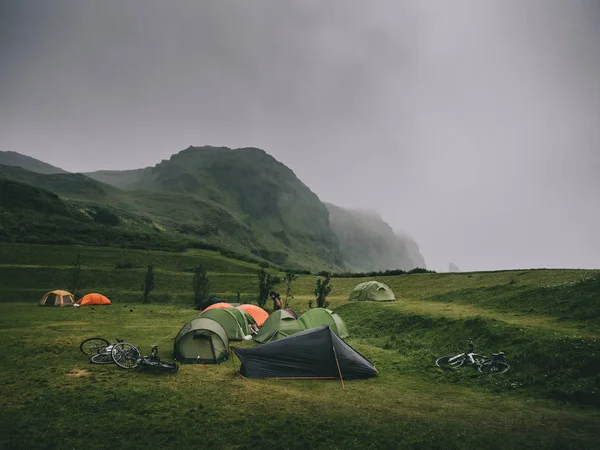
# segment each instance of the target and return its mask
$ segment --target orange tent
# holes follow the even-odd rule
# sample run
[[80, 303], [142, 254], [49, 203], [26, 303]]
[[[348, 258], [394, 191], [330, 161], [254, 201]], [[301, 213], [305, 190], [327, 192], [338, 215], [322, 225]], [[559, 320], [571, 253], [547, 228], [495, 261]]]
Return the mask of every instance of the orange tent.
[[81, 306], [92, 305], [110, 305], [111, 301], [103, 295], [98, 293], [90, 293], [79, 299], [76, 303]]
[[268, 318], [269, 316], [268, 312], [258, 306], [250, 304], [243, 304], [236, 307], [243, 310], [250, 314], [256, 322], [257, 326], [261, 327]]
[[230, 308], [234, 307], [230, 304], [225, 302], [220, 302], [209, 306], [201, 311], [204, 312], [212, 309], [219, 308], [223, 309], [226, 308]]

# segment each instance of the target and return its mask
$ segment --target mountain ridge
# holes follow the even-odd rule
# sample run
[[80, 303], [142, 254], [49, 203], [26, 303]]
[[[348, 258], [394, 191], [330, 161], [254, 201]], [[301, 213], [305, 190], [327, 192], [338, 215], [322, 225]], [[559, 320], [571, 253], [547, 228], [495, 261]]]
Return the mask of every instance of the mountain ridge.
[[12, 151], [0, 151], [0, 164], [8, 166], [15, 166], [39, 173], [46, 174], [51, 174], [68, 173], [67, 171], [32, 157]]
[[[415, 256], [409, 256], [407, 246], [379, 216], [373, 219], [373, 226], [378, 220], [389, 228], [369, 245], [369, 241], [375, 234], [363, 230], [362, 247], [369, 256], [359, 263], [340, 236], [339, 222], [331, 220], [332, 214], [329, 207], [285, 165], [263, 150], [252, 147], [233, 149], [225, 147], [190, 147], [151, 167], [120, 171], [99, 171], [76, 174], [63, 173], [43, 175], [25, 172], [0, 166], [0, 176], [42, 188], [59, 195], [62, 199], [88, 203], [107, 208], [117, 217], [121, 214], [130, 215], [138, 224], [148, 224], [150, 236], [156, 233], [197, 245], [206, 245], [265, 259], [281, 266], [333, 270], [373, 270], [407, 268], [415, 260]], [[407, 254], [394, 260], [403, 263], [402, 267], [392, 267], [394, 258], [386, 254], [377, 262], [376, 251], [390, 249]], [[387, 245], [381, 242], [381, 238], [389, 240]], [[0, 153], [0, 164], [5, 162]], [[28, 163], [28, 157], [19, 159]], [[35, 163], [32, 168], [41, 166]]]

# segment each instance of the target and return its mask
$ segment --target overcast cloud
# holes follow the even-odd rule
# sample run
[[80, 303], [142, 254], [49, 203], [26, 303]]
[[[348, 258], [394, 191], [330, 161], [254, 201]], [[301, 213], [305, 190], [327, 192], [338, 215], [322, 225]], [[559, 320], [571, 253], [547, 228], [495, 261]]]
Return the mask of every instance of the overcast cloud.
[[321, 199], [346, 207], [374, 209], [397, 230], [414, 236], [430, 268], [446, 271], [451, 261], [464, 270], [541, 267], [600, 267], [600, 214], [598, 207], [600, 156], [600, 2], [592, 0], [314, 1], [238, 1], [78, 0], [66, 1], [0, 0], [0, 150], [18, 151], [71, 171], [138, 168], [153, 165], [190, 145], [259, 146], [290, 167]]

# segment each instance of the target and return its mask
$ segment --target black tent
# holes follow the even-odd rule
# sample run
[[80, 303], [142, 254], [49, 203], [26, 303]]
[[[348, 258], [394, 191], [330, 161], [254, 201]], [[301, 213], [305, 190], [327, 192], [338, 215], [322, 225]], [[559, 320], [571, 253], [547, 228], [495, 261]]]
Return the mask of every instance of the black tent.
[[334, 333], [326, 324], [279, 340], [259, 347], [249, 348], [232, 348], [242, 363], [240, 370], [242, 376], [250, 378], [321, 378], [350, 379], [371, 377], [378, 373], [372, 363], [362, 356]]

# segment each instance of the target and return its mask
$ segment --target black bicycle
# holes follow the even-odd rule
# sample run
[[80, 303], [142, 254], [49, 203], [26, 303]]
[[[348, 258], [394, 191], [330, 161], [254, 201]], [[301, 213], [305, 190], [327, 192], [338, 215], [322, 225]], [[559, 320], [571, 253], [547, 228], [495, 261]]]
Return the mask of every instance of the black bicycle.
[[141, 356], [138, 348], [132, 344], [125, 342], [121, 342], [114, 345], [111, 351], [114, 362], [120, 367], [126, 369], [133, 369], [137, 367], [145, 367], [153, 369], [175, 373], [178, 371], [179, 366], [175, 363], [161, 361], [158, 355], [158, 346], [153, 344], [150, 356]]
[[442, 356], [436, 360], [436, 366], [446, 370], [452, 370], [466, 366], [471, 366], [475, 368], [480, 372], [486, 374], [499, 374], [504, 373], [509, 370], [510, 366], [506, 363], [504, 351], [494, 354], [490, 357], [475, 353], [472, 341], [470, 340], [468, 352], [457, 354]]

